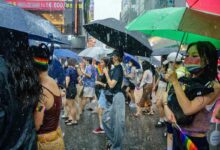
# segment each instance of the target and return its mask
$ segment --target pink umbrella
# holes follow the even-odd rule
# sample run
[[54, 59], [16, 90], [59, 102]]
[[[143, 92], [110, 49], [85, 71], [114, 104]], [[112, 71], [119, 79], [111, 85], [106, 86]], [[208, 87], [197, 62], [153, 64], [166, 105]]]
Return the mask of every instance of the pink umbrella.
[[204, 11], [209, 12], [213, 12], [211, 13], [219, 14], [220, 16], [220, 0], [187, 0], [187, 2], [190, 8], [194, 8], [195, 9]]

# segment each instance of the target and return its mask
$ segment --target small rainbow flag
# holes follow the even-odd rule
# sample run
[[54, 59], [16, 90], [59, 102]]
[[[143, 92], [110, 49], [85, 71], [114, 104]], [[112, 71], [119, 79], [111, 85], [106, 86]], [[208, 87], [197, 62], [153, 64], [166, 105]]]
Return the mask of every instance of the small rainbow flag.
[[198, 148], [197, 147], [187, 135], [183, 133], [182, 129], [180, 128], [178, 124], [175, 124], [175, 126], [179, 129], [180, 133], [180, 137], [181, 141], [183, 144], [184, 146], [185, 144], [186, 150], [198, 150]]
[[34, 57], [35, 64], [36, 63], [37, 63], [41, 65], [47, 65], [49, 60], [44, 58]]
[[97, 67], [98, 74], [101, 75], [103, 74], [103, 71], [100, 64], [98, 64]]

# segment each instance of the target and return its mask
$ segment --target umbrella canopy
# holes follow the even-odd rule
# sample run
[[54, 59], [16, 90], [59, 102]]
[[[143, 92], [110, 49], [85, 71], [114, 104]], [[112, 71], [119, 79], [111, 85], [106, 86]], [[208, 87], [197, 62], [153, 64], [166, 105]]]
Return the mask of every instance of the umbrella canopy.
[[0, 17], [1, 19], [0, 23], [0, 27], [14, 30], [24, 32], [28, 34], [30, 39], [38, 40], [41, 41], [50, 42], [52, 41], [58, 43], [68, 43], [65, 39], [61, 32], [56, 29], [49, 21], [45, 20], [40, 17], [26, 11], [18, 7], [8, 4], [0, 2]]
[[93, 59], [99, 60], [103, 57], [106, 57], [108, 53], [109, 54], [113, 52], [113, 50], [111, 49], [107, 49], [100, 47], [90, 47], [92, 48], [88, 48], [80, 52], [78, 55], [82, 57], [86, 57], [95, 58]]
[[59, 58], [71, 58], [79, 62], [81, 60], [79, 56], [77, 55], [78, 54], [70, 50], [66, 49], [54, 49], [54, 55]]
[[146, 35], [136, 32], [129, 32], [125, 30], [125, 26], [127, 25], [120, 21], [113, 18], [109, 18], [107, 19], [94, 21], [84, 26], [88, 33], [97, 39], [109, 46], [116, 49], [120, 49], [124, 51], [133, 55], [146, 56], [150, 56], [151, 52], [151, 47], [146, 36]]
[[161, 66], [161, 62], [157, 59], [155, 59], [157, 58], [153, 56], [149, 57], [144, 57], [140, 56], [138, 57], [141, 62], [145, 60], [152, 64], [153, 65], [159, 67]]
[[134, 56], [127, 53], [125, 53], [124, 56], [123, 60], [126, 64], [127, 63], [131, 60], [132, 60], [137, 69], [140, 69], [140, 65], [138, 61], [138, 58]]
[[187, 0], [187, 2], [190, 8], [193, 8], [199, 10], [210, 12], [218, 14], [220, 14], [220, 8], [219, 10], [220, 2], [219, 0]]
[[[167, 55], [173, 52], [178, 52], [179, 48], [180, 47], [163, 47], [165, 48], [154, 49], [152, 54], [150, 55], [153, 56], [158, 56]], [[185, 51], [180, 51], [180, 53], [184, 55], [185, 53]]]
[[188, 44], [193, 42], [202, 41], [209, 41], [213, 43], [217, 48], [220, 48], [220, 40], [216, 40], [220, 38], [220, 16], [215, 15], [199, 11], [198, 11], [183, 7], [179, 7], [173, 8], [174, 7], [170, 8], [158, 9], [148, 11], [127, 25], [127, 30], [139, 31], [150, 35], [163, 37], [178, 41], [182, 41], [183, 44]]

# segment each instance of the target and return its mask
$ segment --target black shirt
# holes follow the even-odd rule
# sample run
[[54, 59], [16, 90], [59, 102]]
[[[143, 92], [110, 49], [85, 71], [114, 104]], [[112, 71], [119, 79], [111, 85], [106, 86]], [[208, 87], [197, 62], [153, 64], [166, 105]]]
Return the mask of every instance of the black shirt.
[[121, 88], [123, 80], [123, 69], [121, 65], [120, 64], [116, 66], [115, 65], [114, 69], [111, 70], [110, 75], [111, 80], [113, 80], [117, 81], [116, 85], [112, 88], [111, 87], [111, 92], [115, 94], [119, 92], [121, 92]]

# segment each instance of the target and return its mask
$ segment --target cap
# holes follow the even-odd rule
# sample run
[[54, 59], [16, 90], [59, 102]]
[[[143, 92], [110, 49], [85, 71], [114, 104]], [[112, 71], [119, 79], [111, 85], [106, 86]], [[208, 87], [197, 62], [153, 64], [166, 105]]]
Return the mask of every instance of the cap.
[[119, 50], [115, 50], [111, 53], [107, 55], [110, 56], [108, 57], [117, 56], [121, 58], [123, 58], [124, 55], [123, 51]]
[[178, 53], [177, 55], [177, 52], [173, 52], [171, 53], [167, 56], [167, 60], [164, 61], [164, 63], [173, 62], [181, 62], [182, 61], [182, 57], [184, 57], [180, 54]]
[[166, 61], [162, 61], [164, 62], [161, 64], [166, 65], [170, 62], [168, 60], [164, 60]]

